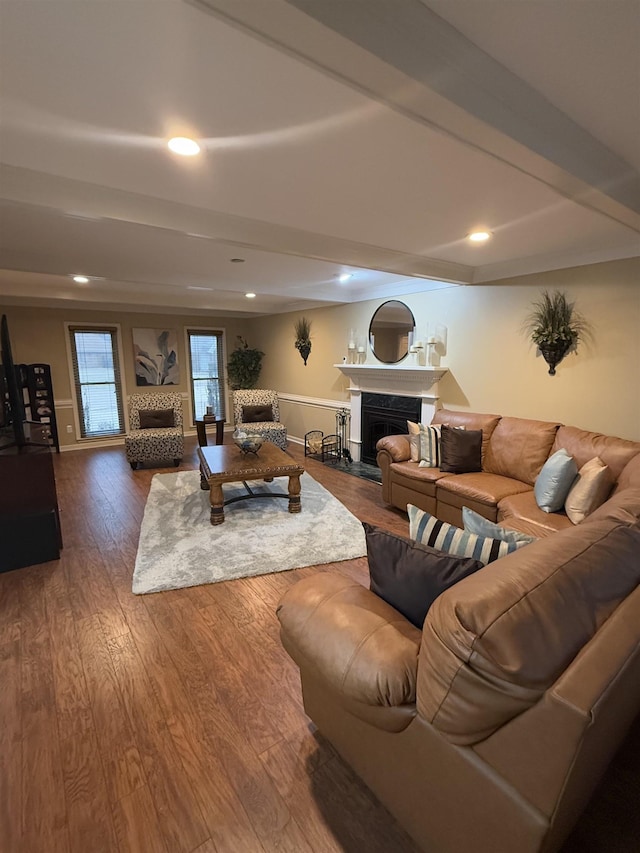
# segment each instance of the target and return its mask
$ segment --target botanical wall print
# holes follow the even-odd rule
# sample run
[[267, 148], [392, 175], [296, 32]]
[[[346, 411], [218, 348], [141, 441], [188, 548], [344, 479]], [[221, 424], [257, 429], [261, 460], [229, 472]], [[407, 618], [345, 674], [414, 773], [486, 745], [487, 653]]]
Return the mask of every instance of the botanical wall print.
[[180, 378], [177, 351], [177, 335], [175, 330], [160, 329], [132, 329], [133, 335], [136, 381], [137, 386], [158, 386], [179, 384]]

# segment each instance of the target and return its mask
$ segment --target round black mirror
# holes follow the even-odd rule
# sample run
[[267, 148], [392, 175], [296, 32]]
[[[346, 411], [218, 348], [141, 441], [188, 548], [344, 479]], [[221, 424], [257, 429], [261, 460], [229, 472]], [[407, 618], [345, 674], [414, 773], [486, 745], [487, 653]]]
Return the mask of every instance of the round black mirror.
[[397, 363], [408, 355], [411, 335], [415, 330], [415, 319], [410, 309], [403, 303], [397, 300], [390, 300], [379, 306], [372, 318], [369, 328], [369, 343], [374, 356], [380, 361], [386, 363]]

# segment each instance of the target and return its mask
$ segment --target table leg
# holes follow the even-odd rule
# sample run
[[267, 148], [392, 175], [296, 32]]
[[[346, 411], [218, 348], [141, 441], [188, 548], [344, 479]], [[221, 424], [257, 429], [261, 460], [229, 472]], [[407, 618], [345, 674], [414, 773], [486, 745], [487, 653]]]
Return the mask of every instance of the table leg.
[[201, 490], [209, 490], [209, 484], [207, 479], [202, 470], [200, 470], [200, 486]]
[[289, 475], [289, 489], [288, 487], [289, 500], [288, 509], [289, 513], [301, 513], [301, 504], [300, 493], [301, 489], [300, 482], [300, 475]]
[[210, 523], [213, 525], [218, 525], [224, 523], [224, 505], [222, 487], [218, 482], [214, 484], [210, 484], [210, 502], [211, 506], [210, 517]]

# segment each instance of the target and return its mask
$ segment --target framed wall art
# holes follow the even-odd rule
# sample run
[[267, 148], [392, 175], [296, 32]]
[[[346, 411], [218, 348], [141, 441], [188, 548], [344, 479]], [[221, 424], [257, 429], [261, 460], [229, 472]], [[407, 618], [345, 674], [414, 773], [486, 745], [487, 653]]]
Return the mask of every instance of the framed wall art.
[[162, 386], [179, 384], [180, 378], [177, 348], [177, 332], [172, 329], [137, 329], [132, 329], [134, 351], [136, 382], [136, 386]]

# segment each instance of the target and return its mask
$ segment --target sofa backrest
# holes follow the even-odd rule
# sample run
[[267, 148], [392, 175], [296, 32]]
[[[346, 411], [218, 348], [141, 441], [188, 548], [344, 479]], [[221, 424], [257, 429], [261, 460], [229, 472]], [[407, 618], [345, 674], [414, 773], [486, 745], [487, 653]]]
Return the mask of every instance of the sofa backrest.
[[418, 667], [417, 712], [454, 743], [471, 744], [483, 740], [513, 717], [535, 704], [565, 670], [618, 606], [640, 583], [640, 527], [607, 519], [590, 522], [549, 536], [494, 562], [450, 588], [434, 602], [425, 621]]
[[615, 494], [619, 491], [631, 488], [640, 489], [640, 451], [629, 461], [622, 471], [620, 475], [614, 491]]
[[490, 414], [486, 414], [440, 409], [435, 414], [432, 420], [432, 425], [445, 424], [454, 427], [463, 427], [468, 430], [476, 430], [480, 429], [483, 431], [482, 450], [482, 458], [484, 459], [487, 449], [489, 441], [501, 417], [500, 415]]
[[559, 427], [558, 423], [511, 417], [502, 417], [494, 429], [488, 444], [487, 451], [483, 464], [483, 469], [492, 473], [512, 478], [533, 486], [537, 476], [548, 457]]
[[575, 460], [579, 470], [587, 462], [597, 456], [609, 467], [613, 477], [617, 481], [622, 471], [632, 458], [640, 452], [640, 443], [598, 433], [586, 431], [572, 426], [559, 426], [551, 452], [553, 453], [564, 448]]

